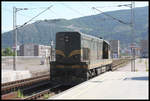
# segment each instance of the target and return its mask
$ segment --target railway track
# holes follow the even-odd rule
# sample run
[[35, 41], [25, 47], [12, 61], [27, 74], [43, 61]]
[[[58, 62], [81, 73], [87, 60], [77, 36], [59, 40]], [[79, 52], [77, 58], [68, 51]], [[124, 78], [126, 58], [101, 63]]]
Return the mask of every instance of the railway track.
[[[26, 94], [24, 96], [26, 97], [19, 97], [15, 96], [18, 94], [15, 92], [14, 92], [8, 97], [5, 96], [5, 99], [4, 97], [1, 99], [6, 100], [11, 100], [9, 99], [14, 100], [32, 100], [47, 99], [48, 97], [49, 99], [50, 95], [54, 95], [70, 88], [72, 87], [70, 86], [63, 86], [59, 84], [53, 84], [48, 86], [50, 87], [45, 87], [46, 84], [41, 84], [41, 86], [37, 86], [35, 87], [31, 87], [28, 89], [23, 90], [22, 93]], [[32, 93], [28, 94], [32, 89], [32, 92], [34, 92], [34, 94], [30, 95]], [[45, 95], [47, 95], [47, 96], [45, 99]], [[51, 84], [50, 81], [49, 84]], [[40, 87], [41, 87], [43, 88], [41, 89]], [[36, 87], [36, 91], [35, 89]]]
[[[48, 94], [48, 95], [52, 93], [56, 94], [55, 93], [59, 93], [67, 89], [71, 88], [71, 87], [68, 87], [68, 88], [62, 90], [62, 89], [60, 89], [61, 85], [56, 85], [57, 91], [55, 91], [55, 93], [54, 92], [52, 92], [52, 90], [53, 88], [50, 88], [51, 89], [44, 90], [40, 92], [32, 95], [31, 96], [24, 98], [24, 100], [37, 100], [37, 99], [45, 99], [43, 97], [46, 94]], [[113, 68], [116, 68], [112, 70], [116, 70], [120, 65], [122, 65], [122, 64], [127, 64], [130, 61], [130, 59], [121, 59], [121, 60], [115, 60], [113, 61], [114, 63], [113, 63]], [[117, 68], [114, 67], [117, 67]], [[63, 87], [63, 88], [65, 88]], [[58, 87], [57, 86], [58, 86]], [[54, 88], [55, 88], [55, 87]]]
[[125, 65], [131, 61], [131, 59], [129, 58], [126, 59], [126, 58], [122, 59], [114, 59], [112, 65], [113, 71], [114, 71], [119, 68], [123, 66], [124, 65]]
[[50, 79], [49, 74], [47, 74], [45, 75], [39, 76], [26, 79], [14, 81], [13, 82], [3, 83], [1, 87], [1, 93], [2, 95], [8, 93], [12, 91], [17, 91], [15, 90], [22, 89], [23, 88], [37, 83], [40, 82], [47, 80], [49, 80]]
[[40, 76], [39, 76], [25, 79], [13, 81], [5, 83], [2, 83], [1, 87], [2, 85], [2, 87], [7, 86], [14, 84], [23, 82], [31, 80], [36, 79], [47, 76], [50, 74], [45, 74]]
[[[2, 87], [1, 92], [3, 95], [2, 94], [2, 99], [11, 99], [16, 97], [17, 96], [17, 92], [12, 92], [10, 91], [16, 91], [18, 89], [22, 89], [21, 93], [22, 92], [25, 96], [28, 96], [26, 97], [21, 99], [26, 100], [32, 100], [37, 99], [41, 98], [40, 99], [46, 94], [48, 95], [54, 93], [54, 94], [59, 92], [63, 91], [62, 88], [60, 90], [61, 85], [57, 84], [51, 84], [51, 82], [46, 82], [50, 79], [49, 74], [45, 74], [47, 75], [44, 75], [36, 77], [20, 80], [15, 81], [2, 84]], [[122, 64], [126, 64], [131, 60], [129, 59], [117, 59], [113, 60], [113, 65], [112, 63], [113, 71], [120, 67]], [[51, 91], [55, 89], [57, 91]], [[11, 92], [11, 93], [7, 93], [10, 92]], [[16, 98], [19, 99], [21, 98]]]
[[[48, 98], [50, 94], [56, 94], [68, 89], [72, 87], [70, 86], [63, 86], [59, 84], [57, 85], [56, 85], [52, 87], [37, 93], [27, 97], [23, 98], [23, 100], [35, 100], [42, 99], [47, 99]], [[49, 95], [47, 97], [47, 98], [44, 97], [45, 94]]]

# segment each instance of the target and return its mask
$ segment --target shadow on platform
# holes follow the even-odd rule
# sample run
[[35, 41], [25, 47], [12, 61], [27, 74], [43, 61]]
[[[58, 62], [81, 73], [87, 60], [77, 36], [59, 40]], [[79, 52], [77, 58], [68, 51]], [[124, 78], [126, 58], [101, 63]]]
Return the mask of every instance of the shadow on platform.
[[142, 77], [138, 77], [126, 78], [123, 80], [148, 80], [148, 76], [144, 76]]

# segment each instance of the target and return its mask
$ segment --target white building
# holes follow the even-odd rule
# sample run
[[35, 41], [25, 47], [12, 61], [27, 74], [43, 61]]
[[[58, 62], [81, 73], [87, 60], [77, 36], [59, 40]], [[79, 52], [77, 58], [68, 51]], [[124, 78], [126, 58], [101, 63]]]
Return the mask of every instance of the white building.
[[30, 44], [24, 44], [20, 46], [20, 56], [41, 56], [46, 57], [50, 56], [51, 50], [51, 46], [40, 45]]

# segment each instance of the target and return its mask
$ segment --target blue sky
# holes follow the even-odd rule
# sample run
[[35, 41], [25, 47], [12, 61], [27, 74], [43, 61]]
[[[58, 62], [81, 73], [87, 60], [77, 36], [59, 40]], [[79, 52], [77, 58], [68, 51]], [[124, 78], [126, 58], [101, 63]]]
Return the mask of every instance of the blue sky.
[[[99, 12], [90, 8], [95, 7], [96, 7], [104, 12], [109, 11], [111, 11], [123, 9], [130, 9], [127, 7], [117, 7], [117, 5], [127, 4], [131, 4], [131, 2], [123, 2], [125, 1], [113, 2], [104, 1], [102, 2], [98, 1], [92, 2], [87, 2], [83, 1], [77, 2], [60, 2], [56, 1], [44, 2], [6, 2], [3, 1], [1, 6], [2, 16], [2, 33], [13, 29], [13, 9], [14, 5], [16, 8], [29, 8], [29, 10], [22, 10], [17, 12], [17, 25], [21, 25], [44, 10], [48, 7], [52, 5], [53, 5], [51, 9], [49, 10], [48, 10], [36, 18], [32, 21], [29, 23], [32, 23], [38, 20], [51, 19], [64, 18], [70, 20], [68, 19], [76, 18], [84, 16], [99, 14], [101, 12]], [[148, 0], [147, 2], [138, 1], [140, 2], [135, 2], [135, 7], [140, 7], [149, 6], [148, 4]]]

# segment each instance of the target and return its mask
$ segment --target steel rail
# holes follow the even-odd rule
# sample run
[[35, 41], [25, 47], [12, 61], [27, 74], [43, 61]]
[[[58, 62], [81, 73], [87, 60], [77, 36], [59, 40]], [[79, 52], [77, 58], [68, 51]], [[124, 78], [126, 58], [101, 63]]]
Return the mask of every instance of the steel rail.
[[47, 75], [36, 78], [28, 80], [26, 80], [22, 82], [18, 82], [10, 85], [4, 86], [1, 88], [1, 92], [2, 94], [6, 92], [16, 91], [16, 89], [25, 87], [26, 86], [32, 85], [39, 82], [47, 80], [51, 80], [50, 79], [49, 75], [45, 76]]

